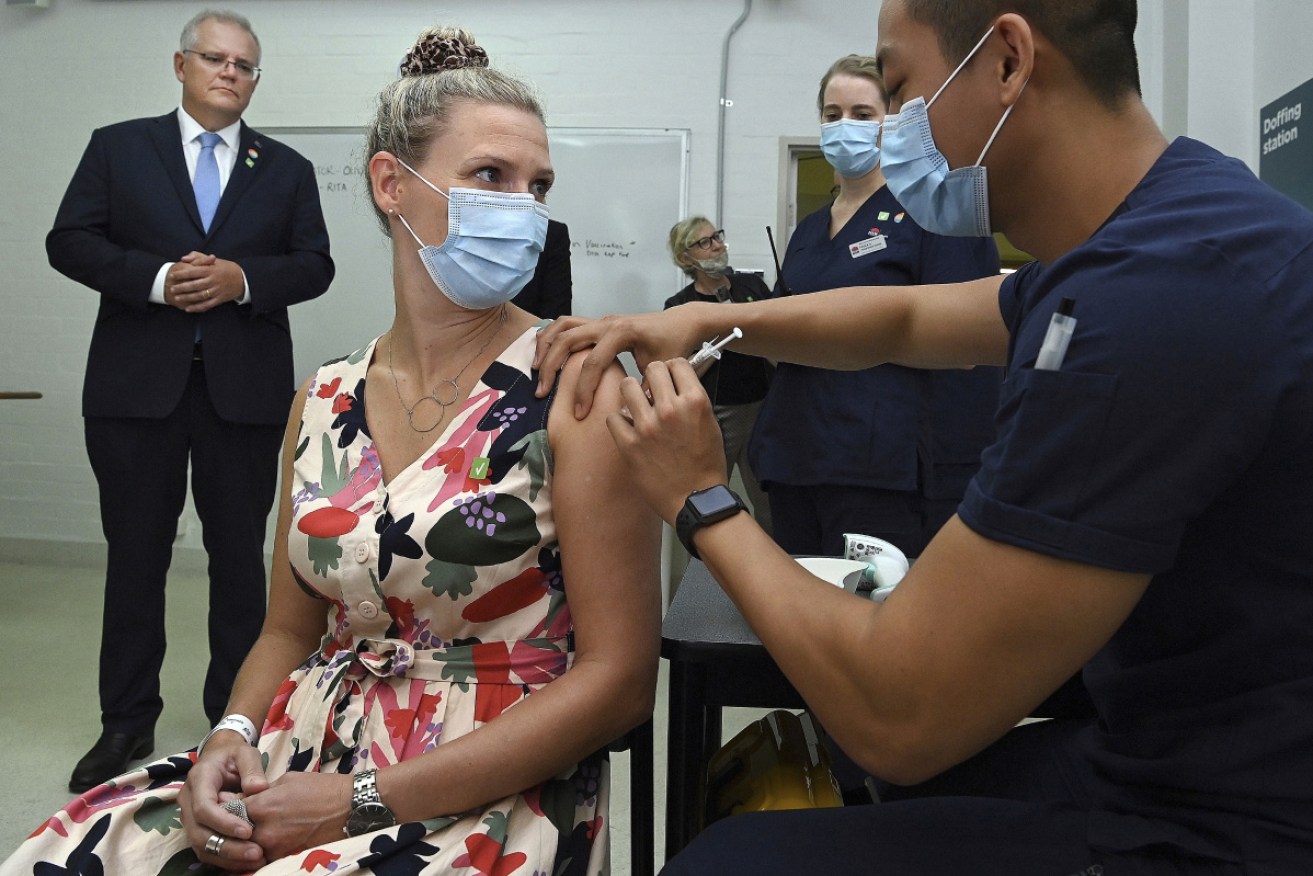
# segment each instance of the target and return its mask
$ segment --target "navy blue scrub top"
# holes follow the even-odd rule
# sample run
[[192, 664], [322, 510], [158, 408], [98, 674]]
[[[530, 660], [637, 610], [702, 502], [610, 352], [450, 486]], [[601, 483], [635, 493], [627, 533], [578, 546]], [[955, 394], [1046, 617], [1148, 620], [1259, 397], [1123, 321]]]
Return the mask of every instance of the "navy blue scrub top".
[[[781, 362], [762, 407], [749, 445], [749, 460], [760, 482], [805, 486], [832, 484], [919, 492], [931, 499], [957, 499], [976, 468], [982, 448], [991, 441], [1000, 374], [997, 368], [930, 372], [887, 364], [860, 371], [834, 371]], [[992, 238], [952, 238], [927, 233], [906, 213], [884, 186], [864, 203], [832, 241], [829, 236], [832, 209], [828, 206], [804, 218], [790, 238], [782, 267], [784, 283], [792, 295], [851, 286], [953, 283], [998, 273], [998, 251]]]
[[[1003, 282], [999, 303], [1012, 337], [997, 434], [958, 511], [967, 526], [991, 539], [1101, 567], [1153, 574], [1151, 586], [1122, 627], [1084, 671], [1100, 717], [1089, 751], [1100, 777], [1099, 809], [1145, 817], [1142, 833], [1109, 830], [1095, 811], [1089, 833], [1095, 847], [1132, 848], [1162, 843], [1259, 865], [1246, 873], [1313, 872], [1313, 214], [1258, 181], [1242, 163], [1184, 137], [1177, 139], [1091, 240], [1048, 265], [1029, 264]], [[1060, 371], [1032, 368], [1052, 314], [1064, 296], [1074, 300], [1075, 331]]]

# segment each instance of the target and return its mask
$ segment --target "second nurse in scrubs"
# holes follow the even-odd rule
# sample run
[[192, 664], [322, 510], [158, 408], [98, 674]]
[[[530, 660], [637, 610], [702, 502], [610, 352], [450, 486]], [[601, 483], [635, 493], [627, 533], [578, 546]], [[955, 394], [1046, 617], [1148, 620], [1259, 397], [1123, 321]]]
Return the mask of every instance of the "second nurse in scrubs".
[[[953, 511], [993, 434], [992, 415], [998, 399], [999, 369], [929, 372], [892, 365], [842, 372], [781, 363], [762, 408], [750, 445], [750, 462], [768, 493], [775, 540], [791, 554], [842, 555], [844, 533], [861, 533], [886, 539], [915, 557]], [[998, 248], [991, 238], [953, 238], [932, 234], [919, 227], [888, 191], [879, 163], [878, 133], [888, 100], [874, 58], [851, 54], [836, 61], [822, 78], [818, 97], [822, 151], [839, 179], [839, 191], [834, 203], [802, 219], [788, 242], [779, 293], [797, 295], [838, 287], [949, 283], [998, 273]]]

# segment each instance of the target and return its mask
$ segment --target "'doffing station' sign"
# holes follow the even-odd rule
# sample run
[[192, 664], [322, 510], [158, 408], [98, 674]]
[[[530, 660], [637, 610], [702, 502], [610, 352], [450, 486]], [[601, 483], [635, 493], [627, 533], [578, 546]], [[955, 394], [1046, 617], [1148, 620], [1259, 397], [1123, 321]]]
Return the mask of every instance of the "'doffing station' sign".
[[1313, 116], [1305, 123], [1301, 138], [1301, 121], [1304, 104], [1308, 103], [1313, 114], [1313, 80], [1309, 80], [1261, 109], [1260, 117], [1260, 177], [1270, 185], [1313, 210]]

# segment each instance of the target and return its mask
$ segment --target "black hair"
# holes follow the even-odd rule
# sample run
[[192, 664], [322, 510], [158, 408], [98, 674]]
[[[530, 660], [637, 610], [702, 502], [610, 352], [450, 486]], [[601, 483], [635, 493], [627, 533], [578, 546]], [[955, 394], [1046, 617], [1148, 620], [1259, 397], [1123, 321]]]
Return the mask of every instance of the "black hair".
[[1131, 93], [1141, 95], [1138, 63], [1133, 39], [1137, 20], [1137, 0], [904, 0], [906, 10], [912, 19], [933, 28], [938, 35], [939, 45], [946, 58], [955, 63], [963, 59], [998, 17], [1009, 12], [1021, 15], [1068, 59], [1087, 88], [1105, 105], [1115, 108]]

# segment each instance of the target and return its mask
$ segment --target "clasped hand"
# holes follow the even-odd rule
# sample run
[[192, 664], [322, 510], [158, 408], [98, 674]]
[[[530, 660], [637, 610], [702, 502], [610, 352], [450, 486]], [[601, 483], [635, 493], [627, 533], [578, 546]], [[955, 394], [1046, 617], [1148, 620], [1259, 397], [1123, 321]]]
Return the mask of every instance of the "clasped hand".
[[205, 312], [226, 302], [240, 299], [245, 293], [245, 279], [241, 268], [234, 262], [218, 258], [213, 255], [193, 251], [184, 256], [172, 265], [166, 274], [164, 282], [164, 295], [166, 303], [186, 312], [195, 313]]
[[[189, 842], [202, 862], [229, 870], [250, 871], [304, 849], [341, 839], [350, 806], [351, 776], [332, 774], [288, 772], [270, 784], [265, 774], [260, 752], [237, 737], [231, 740], [216, 737], [206, 746], [204, 754], [192, 768], [178, 799], [183, 826]], [[225, 801], [243, 799], [250, 824], [224, 808]], [[224, 838], [217, 852], [207, 851], [207, 844], [215, 836]]]

